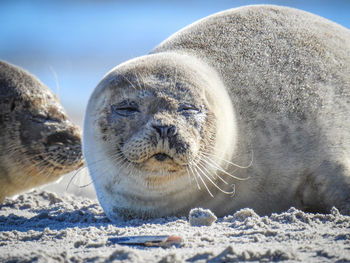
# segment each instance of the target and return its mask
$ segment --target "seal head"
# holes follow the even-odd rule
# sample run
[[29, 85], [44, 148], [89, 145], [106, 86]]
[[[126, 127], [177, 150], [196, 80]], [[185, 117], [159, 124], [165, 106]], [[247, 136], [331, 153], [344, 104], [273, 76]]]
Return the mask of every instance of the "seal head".
[[[110, 218], [117, 218], [119, 214], [135, 216], [159, 216], [178, 213], [189, 208], [183, 206], [184, 198], [189, 199], [194, 188], [197, 187], [195, 181], [203, 179], [198, 177], [199, 169], [211, 169], [202, 163], [204, 154], [215, 151], [219, 157], [228, 158], [234, 149], [234, 136], [226, 137], [225, 133], [235, 134], [233, 109], [225, 89], [214, 71], [195, 58], [177, 54], [168, 53], [141, 57], [119, 66], [107, 74], [97, 87], [89, 102], [88, 109], [89, 114], [85, 115], [84, 154], [88, 162], [95, 163], [89, 167], [101, 204]], [[217, 129], [217, 121], [227, 123]]]
[[1, 133], [0, 140], [0, 202], [6, 198], [37, 186], [57, 180], [62, 175], [78, 168], [83, 165], [81, 150], [81, 133], [79, 127], [70, 121], [55, 95], [41, 82], [36, 77], [17, 67], [0, 60], [0, 129]]

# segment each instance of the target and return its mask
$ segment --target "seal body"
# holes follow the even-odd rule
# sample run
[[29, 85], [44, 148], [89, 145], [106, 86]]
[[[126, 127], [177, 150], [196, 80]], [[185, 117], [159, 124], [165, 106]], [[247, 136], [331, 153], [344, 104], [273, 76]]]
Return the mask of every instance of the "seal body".
[[70, 121], [56, 97], [39, 79], [20, 68], [2, 61], [0, 61], [0, 180], [0, 202], [4, 201], [5, 197], [9, 197], [38, 186], [57, 180], [62, 175], [80, 167], [83, 163], [81, 149], [81, 132], [78, 126]]
[[329, 212], [333, 205], [346, 214], [350, 214], [350, 121], [350, 30], [318, 16], [291, 8], [265, 5], [243, 7], [222, 12], [203, 19], [181, 30], [163, 42], [148, 55], [128, 61], [111, 70], [97, 86], [90, 99], [85, 116], [83, 150], [100, 202], [106, 213], [112, 220], [121, 217], [152, 217], [187, 214], [192, 207], [210, 208], [219, 217], [244, 207], [250, 207], [260, 214], [282, 211], [292, 206], [310, 211]]

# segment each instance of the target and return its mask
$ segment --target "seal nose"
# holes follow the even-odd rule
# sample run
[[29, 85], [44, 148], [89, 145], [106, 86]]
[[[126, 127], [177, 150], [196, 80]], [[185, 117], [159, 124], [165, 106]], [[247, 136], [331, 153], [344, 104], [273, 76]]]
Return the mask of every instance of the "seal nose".
[[152, 125], [152, 126], [157, 132], [160, 136], [160, 137], [164, 139], [165, 138], [174, 136], [176, 133], [176, 126], [174, 125]]
[[80, 137], [77, 136], [66, 131], [62, 131], [60, 132], [54, 133], [48, 136], [47, 139], [47, 145], [61, 144], [68, 145], [81, 145]]

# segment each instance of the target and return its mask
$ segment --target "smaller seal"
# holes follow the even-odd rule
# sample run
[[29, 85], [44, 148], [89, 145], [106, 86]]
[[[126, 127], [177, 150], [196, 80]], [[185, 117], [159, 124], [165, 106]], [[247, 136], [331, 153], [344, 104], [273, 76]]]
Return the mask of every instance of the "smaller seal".
[[54, 94], [37, 78], [33, 75], [16, 66], [0, 61], [0, 203], [6, 198], [47, 183], [55, 181], [65, 174], [82, 166], [83, 162], [81, 150], [81, 129], [70, 120]]

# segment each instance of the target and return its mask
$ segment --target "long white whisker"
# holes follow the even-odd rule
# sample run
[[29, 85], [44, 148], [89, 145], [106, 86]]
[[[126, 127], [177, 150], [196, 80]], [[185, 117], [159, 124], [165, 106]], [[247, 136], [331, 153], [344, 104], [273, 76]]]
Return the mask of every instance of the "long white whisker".
[[188, 167], [189, 167], [193, 175], [193, 176], [195, 179], [198, 189], [201, 190], [201, 188], [197, 179], [197, 176], [194, 172], [192, 168], [192, 164], [190, 163]]
[[252, 166], [253, 162], [253, 150], [252, 152], [252, 157], [249, 164], [246, 166], [239, 165], [225, 159], [221, 158], [219, 158], [215, 155], [208, 152], [200, 152], [203, 154], [209, 156], [214, 157], [225, 162], [230, 164], [238, 168], [245, 169], [246, 169]]
[[[206, 189], [210, 195], [210, 196], [214, 198], [213, 194], [211, 192], [203, 179], [199, 173], [197, 173], [199, 178], [202, 182]], [[194, 170], [197, 170], [198, 167], [196, 166], [192, 168], [196, 169]]]
[[[208, 162], [204, 159], [203, 159], [197, 164], [199, 165], [208, 173], [210, 174], [210, 172], [205, 166], [202, 162], [205, 161], [203, 162]], [[214, 171], [214, 173], [217, 177], [218, 178], [223, 182], [223, 183], [228, 184], [222, 177], [218, 175], [216, 171]], [[214, 179], [213, 176], [212, 178]]]
[[198, 166], [197, 167], [202, 174], [212, 183], [215, 187], [223, 193], [230, 195], [231, 195], [235, 192], [228, 192], [220, 188], [206, 173]]
[[222, 168], [211, 159], [206, 156], [204, 156], [202, 157], [206, 159], [208, 164], [213, 167], [227, 175], [235, 179], [242, 181], [249, 179], [251, 177], [245, 178], [240, 178], [233, 175], [229, 173]]

